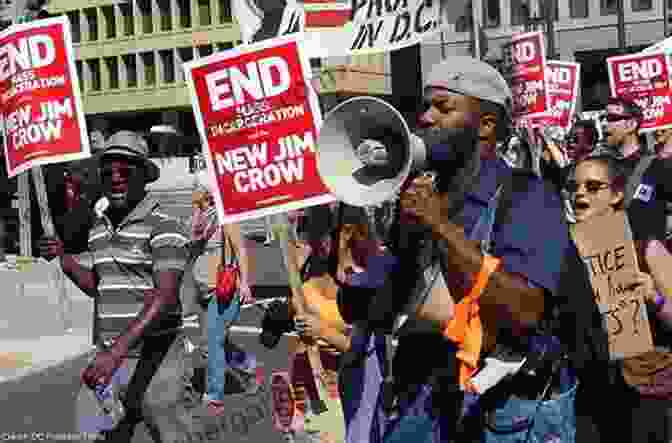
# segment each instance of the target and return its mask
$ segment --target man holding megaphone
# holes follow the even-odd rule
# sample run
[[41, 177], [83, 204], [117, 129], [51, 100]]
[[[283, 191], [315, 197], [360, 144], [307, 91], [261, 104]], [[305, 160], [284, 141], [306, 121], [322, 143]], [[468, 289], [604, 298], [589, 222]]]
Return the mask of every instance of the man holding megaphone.
[[[400, 191], [399, 206], [402, 215], [391, 250], [399, 262], [396, 270], [379, 290], [369, 311], [370, 327], [353, 331], [351, 354], [340, 377], [348, 442], [356, 443], [405, 441], [411, 427], [414, 440], [438, 442], [479, 440], [484, 430], [481, 412], [472, 415], [471, 410], [489, 411], [483, 394], [507, 374], [523, 372], [529, 359], [528, 338], [535, 334], [549, 311], [557, 288], [562, 259], [570, 243], [561, 201], [553, 191], [531, 172], [515, 172], [496, 155], [495, 145], [509, 136], [512, 96], [504, 78], [490, 65], [469, 57], [450, 57], [432, 68], [425, 85], [426, 110], [420, 118], [422, 129], [417, 136], [404, 133], [405, 124], [387, 124], [399, 132], [397, 147], [408, 141], [406, 169], [397, 167], [397, 177], [384, 170], [386, 156], [397, 157], [402, 149], [385, 149], [389, 142], [377, 134], [384, 125], [369, 131], [360, 129], [366, 123], [366, 112], [376, 114], [374, 103], [356, 116], [361, 126], [351, 126], [337, 107], [326, 119], [318, 142], [319, 156], [329, 158], [336, 148], [328, 143], [347, 138], [360, 165], [376, 167], [373, 174], [362, 173], [358, 165], [351, 177], [326, 175], [339, 165], [317, 164], [326, 184], [336, 196], [350, 204], [375, 204], [374, 200], [392, 189]], [[396, 326], [385, 329], [378, 320], [386, 314], [385, 301], [392, 300]], [[513, 385], [527, 390], [510, 392], [523, 397], [538, 395], [530, 390], [539, 385], [531, 377]], [[386, 343], [380, 336], [399, 338], [396, 351]], [[380, 404], [385, 414], [379, 413], [364, 405]], [[502, 360], [504, 364], [482, 365], [487, 356], [490, 363]], [[431, 168], [435, 177], [419, 173]], [[377, 376], [384, 383], [376, 383], [369, 379]], [[423, 145], [426, 149], [413, 148], [413, 143]]]

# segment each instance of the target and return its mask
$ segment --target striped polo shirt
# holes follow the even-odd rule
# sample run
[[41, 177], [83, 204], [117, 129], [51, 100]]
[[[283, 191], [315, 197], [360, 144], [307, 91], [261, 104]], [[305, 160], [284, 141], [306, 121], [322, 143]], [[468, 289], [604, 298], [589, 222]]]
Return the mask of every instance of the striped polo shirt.
[[[98, 340], [105, 340], [115, 338], [124, 333], [143, 308], [146, 290], [155, 288], [154, 276], [157, 272], [176, 270], [183, 271], [188, 260], [188, 252], [189, 234], [186, 228], [180, 221], [161, 212], [158, 201], [152, 197], [148, 196], [115, 228], [104, 213], [98, 215], [89, 234], [89, 251], [78, 255], [78, 261], [84, 268], [95, 271], [98, 278]], [[175, 329], [181, 325], [181, 305], [178, 303], [163, 315], [161, 319], [146, 335], [153, 335]]]

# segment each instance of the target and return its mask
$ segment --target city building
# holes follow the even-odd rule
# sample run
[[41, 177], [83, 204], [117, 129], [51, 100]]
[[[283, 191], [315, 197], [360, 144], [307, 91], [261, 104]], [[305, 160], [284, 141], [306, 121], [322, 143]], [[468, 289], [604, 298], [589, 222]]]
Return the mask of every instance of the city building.
[[[232, 16], [230, 0], [51, 0], [48, 7], [51, 14], [66, 14], [70, 20], [85, 108], [89, 121], [113, 128], [123, 127], [147, 132], [152, 125], [169, 124], [182, 133], [184, 143], [177, 155], [187, 155], [193, 152], [199, 145], [189, 96], [184, 79], [183, 63], [240, 45], [240, 32]], [[386, 95], [386, 78], [380, 55], [330, 61], [323, 66], [319, 60], [314, 61], [313, 66], [317, 75], [321, 75], [326, 103], [335, 95], [352, 95], [370, 91], [379, 95]]]
[[[549, 58], [582, 63], [581, 99], [584, 111], [603, 108], [609, 93], [605, 58], [618, 54], [619, 47], [618, 30], [618, 0], [554, 0], [555, 4], [553, 35], [556, 53], [549, 54]], [[501, 45], [509, 40], [510, 35], [534, 29], [542, 29], [544, 4], [553, 0], [480, 0], [483, 9], [480, 21], [485, 37], [483, 41], [488, 44], [484, 56], [492, 61], [501, 58]], [[665, 38], [664, 11], [663, 1], [668, 1], [668, 10], [672, 12], [672, 0], [622, 0], [624, 12], [625, 32], [625, 53], [635, 52]], [[470, 7], [466, 6], [465, 14], [432, 39], [424, 42], [422, 50], [423, 76], [429, 67], [447, 55], [466, 55], [472, 53], [471, 46]]]

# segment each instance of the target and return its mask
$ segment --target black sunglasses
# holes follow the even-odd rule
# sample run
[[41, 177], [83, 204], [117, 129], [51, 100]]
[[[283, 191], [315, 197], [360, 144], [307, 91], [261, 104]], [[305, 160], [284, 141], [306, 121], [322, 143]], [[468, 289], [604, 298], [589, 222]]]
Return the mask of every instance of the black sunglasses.
[[595, 194], [604, 189], [607, 189], [611, 187], [610, 183], [594, 180], [588, 180], [583, 183], [578, 183], [574, 181], [568, 182], [565, 187], [569, 192], [573, 194], [577, 192], [582, 184], [584, 185], [587, 192], [591, 194]]

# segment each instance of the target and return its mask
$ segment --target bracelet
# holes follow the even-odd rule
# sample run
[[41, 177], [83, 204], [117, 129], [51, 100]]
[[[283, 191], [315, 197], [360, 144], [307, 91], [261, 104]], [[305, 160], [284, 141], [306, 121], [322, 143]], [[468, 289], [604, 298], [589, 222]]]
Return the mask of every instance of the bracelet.
[[664, 305], [666, 301], [666, 297], [658, 291], [656, 297], [655, 302], [656, 308], [658, 311], [661, 310]]

